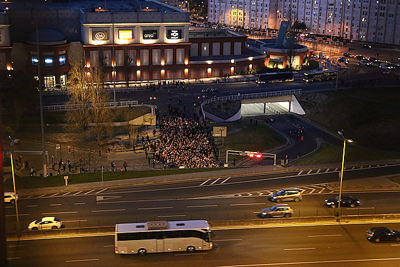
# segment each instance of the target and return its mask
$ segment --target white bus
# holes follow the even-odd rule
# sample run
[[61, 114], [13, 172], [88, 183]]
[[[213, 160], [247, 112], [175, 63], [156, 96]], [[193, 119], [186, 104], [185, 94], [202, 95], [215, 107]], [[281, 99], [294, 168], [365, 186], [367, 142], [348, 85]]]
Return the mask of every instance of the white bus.
[[116, 224], [115, 233], [115, 254], [140, 254], [165, 252], [182, 251], [192, 252], [198, 250], [211, 250], [213, 246], [211, 239], [211, 233], [209, 223], [205, 220], [190, 220], [186, 221], [156, 221], [144, 223], [130, 223]]

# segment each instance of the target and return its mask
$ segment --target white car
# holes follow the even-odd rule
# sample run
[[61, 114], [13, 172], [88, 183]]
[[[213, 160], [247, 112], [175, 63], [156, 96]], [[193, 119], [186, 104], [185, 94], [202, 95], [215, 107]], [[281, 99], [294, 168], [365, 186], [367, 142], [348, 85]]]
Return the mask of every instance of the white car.
[[4, 203], [6, 203], [15, 204], [15, 203], [18, 199], [18, 194], [16, 194], [12, 192], [4, 192]]
[[42, 218], [34, 221], [29, 224], [28, 229], [33, 231], [38, 230], [58, 229], [63, 228], [64, 226], [59, 218], [53, 217], [44, 217]]

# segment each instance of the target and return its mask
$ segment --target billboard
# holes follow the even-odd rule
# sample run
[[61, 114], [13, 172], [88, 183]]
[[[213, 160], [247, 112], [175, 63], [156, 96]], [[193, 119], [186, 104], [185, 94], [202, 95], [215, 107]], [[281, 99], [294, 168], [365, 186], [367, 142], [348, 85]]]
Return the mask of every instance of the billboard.
[[182, 39], [182, 30], [178, 29], [168, 29], [167, 32], [167, 39], [171, 39], [174, 40], [178, 39]]
[[121, 40], [132, 40], [133, 38], [133, 32], [134, 31], [125, 29], [123, 30], [119, 30], [118, 33], [118, 38]]
[[92, 40], [97, 41], [102, 41], [109, 40], [108, 33], [107, 31], [101, 30], [103, 31], [99, 31], [95, 30], [97, 31], [92, 31]]
[[147, 40], [151, 40], [158, 39], [158, 34], [157, 30], [143, 30], [143, 39]]

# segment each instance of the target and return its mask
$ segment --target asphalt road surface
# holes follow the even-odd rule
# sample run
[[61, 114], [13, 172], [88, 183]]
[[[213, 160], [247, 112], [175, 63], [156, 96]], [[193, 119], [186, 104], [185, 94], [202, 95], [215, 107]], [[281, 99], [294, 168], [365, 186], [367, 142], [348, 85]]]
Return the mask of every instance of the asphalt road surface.
[[[116, 223], [141, 221], [158, 220], [204, 219], [211, 220], [255, 219], [261, 209], [276, 204], [266, 199], [272, 192], [282, 188], [297, 187], [303, 190], [304, 198], [300, 203], [289, 202], [290, 206], [295, 210], [294, 217], [320, 216], [332, 216], [335, 211], [323, 205], [325, 199], [336, 196], [338, 192], [333, 192], [326, 187], [326, 182], [337, 181], [338, 169], [314, 169], [316, 170], [278, 173], [245, 177], [217, 177], [179, 183], [137, 187], [111, 188], [64, 193], [60, 194], [56, 193], [23, 197], [19, 201], [19, 220], [22, 229], [26, 229], [29, 222], [44, 216], [56, 216], [63, 220], [67, 228], [78, 228], [90, 226], [109, 226]], [[391, 213], [399, 213], [400, 192], [354, 192], [350, 194], [361, 199], [361, 206], [357, 208], [344, 208], [344, 214], [355, 214], [359, 215]], [[363, 177], [370, 177], [399, 172], [400, 166], [374, 166], [347, 170], [344, 175], [346, 180]], [[6, 227], [9, 232], [14, 232], [16, 223], [16, 216], [14, 206], [9, 205], [6, 209]]]
[[[10, 266], [141, 266], [207, 267], [238, 266], [236, 267], [279, 266], [372, 266], [400, 266], [400, 243], [383, 243], [377, 244], [367, 241], [365, 231], [369, 228], [377, 225], [339, 225], [332, 226], [286, 227], [278, 228], [230, 230], [215, 231], [214, 243], [216, 247], [212, 251], [196, 252], [191, 254], [182, 253], [149, 254], [144, 256], [132, 255], [114, 255], [114, 236], [107, 236], [12, 242], [8, 242], [8, 255]], [[400, 229], [399, 224], [386, 225], [395, 229]]]

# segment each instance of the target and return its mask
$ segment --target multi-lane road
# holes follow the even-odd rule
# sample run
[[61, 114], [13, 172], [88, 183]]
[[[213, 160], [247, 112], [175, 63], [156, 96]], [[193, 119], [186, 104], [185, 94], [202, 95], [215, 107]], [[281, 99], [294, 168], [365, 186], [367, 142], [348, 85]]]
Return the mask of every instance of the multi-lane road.
[[[375, 244], [366, 240], [366, 230], [374, 225], [339, 225], [332, 226], [286, 227], [258, 229], [243, 229], [215, 231], [214, 242], [216, 246], [212, 251], [198, 252], [192, 254], [184, 253], [151, 254], [144, 256], [131, 255], [125, 256], [115, 255], [113, 236], [109, 235], [93, 237], [73, 238], [12, 242], [8, 243], [10, 266], [144, 266], [172, 266], [176, 267], [185, 266], [213, 267], [232, 266], [242, 267], [275, 266], [400, 266], [400, 244], [385, 243]], [[391, 224], [391, 228], [400, 228], [400, 224]]]

